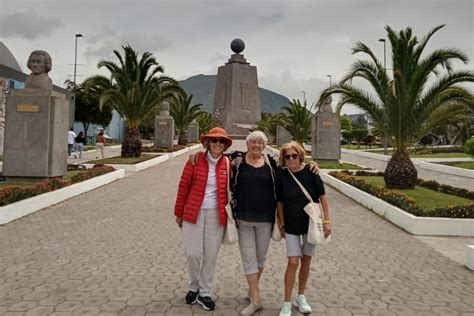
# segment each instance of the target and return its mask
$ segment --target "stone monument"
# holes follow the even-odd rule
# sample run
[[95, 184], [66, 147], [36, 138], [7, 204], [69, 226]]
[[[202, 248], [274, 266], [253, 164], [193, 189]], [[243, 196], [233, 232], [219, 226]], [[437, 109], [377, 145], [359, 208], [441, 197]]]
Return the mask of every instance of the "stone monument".
[[198, 122], [194, 119], [193, 120], [189, 125], [187, 131], [187, 133], [188, 141], [192, 143], [199, 143], [200, 136], [199, 131], [199, 126]]
[[29, 57], [28, 66], [32, 72], [26, 80], [25, 89], [16, 89], [7, 98], [5, 130], [3, 174], [10, 181], [28, 181], [63, 176], [67, 171], [67, 138], [70, 110], [70, 104], [66, 99], [65, 95], [52, 90], [52, 82], [48, 75], [52, 66], [51, 57], [45, 51], [33, 51]]
[[280, 146], [286, 143], [291, 142], [292, 138], [292, 136], [283, 126], [279, 125], [277, 125], [276, 134], [276, 143], [279, 147]]
[[169, 111], [170, 107], [168, 102], [164, 101], [161, 107], [160, 115], [155, 117], [154, 130], [154, 146], [157, 148], [171, 148], [174, 144], [174, 119], [170, 115]]
[[340, 147], [341, 132], [340, 129], [340, 121], [338, 115], [333, 112], [331, 104], [332, 100], [331, 95], [325, 99], [325, 100], [316, 114], [313, 119], [312, 126], [312, 131], [311, 154], [312, 158], [321, 162], [338, 162], [341, 156]]
[[218, 68], [213, 112], [215, 117], [219, 113], [218, 119], [230, 135], [247, 135], [249, 131], [261, 118], [261, 110], [258, 86], [257, 68], [249, 64], [241, 53], [245, 47], [244, 42], [240, 39], [234, 39], [231, 44], [231, 48], [234, 53], [225, 65]]

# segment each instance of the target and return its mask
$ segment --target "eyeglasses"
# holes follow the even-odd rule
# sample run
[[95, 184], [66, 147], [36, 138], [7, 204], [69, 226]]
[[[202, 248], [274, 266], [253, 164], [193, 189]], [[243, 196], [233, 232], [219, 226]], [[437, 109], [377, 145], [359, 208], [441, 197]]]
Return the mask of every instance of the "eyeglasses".
[[222, 144], [226, 144], [226, 140], [225, 139], [217, 138], [212, 138], [209, 140], [213, 143], [217, 143], [218, 142]]
[[298, 154], [293, 154], [289, 155], [291, 154], [287, 154], [285, 155], [284, 156], [285, 160], [290, 160], [290, 158], [294, 160], [298, 158]]

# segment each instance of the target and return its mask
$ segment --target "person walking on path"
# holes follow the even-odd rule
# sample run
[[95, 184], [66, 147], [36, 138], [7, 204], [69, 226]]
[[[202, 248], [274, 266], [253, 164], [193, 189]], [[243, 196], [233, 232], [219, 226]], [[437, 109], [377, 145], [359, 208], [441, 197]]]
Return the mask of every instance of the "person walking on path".
[[104, 134], [104, 130], [102, 128], [96, 138], [96, 159], [100, 158], [99, 157], [99, 152], [101, 155], [101, 159], [105, 158], [104, 151], [104, 150], [106, 143], [106, 139]]
[[76, 158], [82, 159], [83, 149], [84, 149], [85, 141], [84, 133], [81, 130], [75, 139], [76, 147]]
[[73, 128], [69, 128], [71, 129], [68, 132], [68, 156], [69, 158], [72, 154], [72, 152], [75, 142], [76, 135]]
[[215, 127], [210, 130], [208, 134], [201, 137], [201, 142], [207, 150], [203, 153], [199, 153], [197, 163], [193, 165], [188, 159], [185, 166], [179, 183], [174, 212], [176, 218], [176, 222], [181, 229], [189, 277], [189, 290], [185, 298], [187, 304], [197, 303], [207, 310], [214, 310], [216, 305], [213, 299], [212, 285], [216, 262], [222, 241], [225, 226], [227, 222], [227, 216], [225, 208], [228, 202], [227, 189], [229, 179], [230, 165], [229, 159], [223, 155], [224, 151], [231, 146], [232, 142], [223, 128]]
[[[283, 304], [279, 316], [291, 316], [292, 304], [303, 314], [311, 313], [312, 309], [308, 303], [304, 294], [309, 276], [311, 259], [315, 251], [315, 245], [308, 243], [307, 237], [310, 218], [303, 209], [310, 202], [293, 177], [291, 172], [309, 193], [313, 201], [320, 203], [324, 213], [323, 231], [326, 238], [331, 232], [331, 223], [329, 217], [329, 209], [324, 187], [320, 176], [311, 172], [308, 165], [304, 165], [305, 151], [301, 145], [295, 142], [290, 142], [282, 146], [280, 154], [280, 165], [288, 168], [280, 170], [277, 179], [277, 201], [279, 224], [281, 235], [285, 237], [288, 261], [284, 279], [285, 291]], [[292, 292], [295, 282], [297, 269], [300, 264], [298, 290], [296, 297], [291, 302]]]

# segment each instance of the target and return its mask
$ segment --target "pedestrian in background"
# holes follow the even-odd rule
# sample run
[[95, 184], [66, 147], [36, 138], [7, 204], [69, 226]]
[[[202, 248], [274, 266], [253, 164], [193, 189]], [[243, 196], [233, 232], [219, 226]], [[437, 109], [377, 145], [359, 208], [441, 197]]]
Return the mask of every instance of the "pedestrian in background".
[[71, 129], [68, 132], [68, 157], [70, 157], [72, 153], [72, 152], [75, 142], [76, 135], [73, 128], [69, 128]]
[[85, 139], [84, 134], [81, 130], [75, 139], [76, 147], [76, 158], [82, 159], [83, 150], [85, 145]]
[[101, 155], [101, 159], [105, 158], [104, 151], [104, 150], [106, 143], [106, 139], [104, 134], [104, 130], [102, 128], [96, 138], [96, 159], [100, 158], [99, 157], [99, 152]]

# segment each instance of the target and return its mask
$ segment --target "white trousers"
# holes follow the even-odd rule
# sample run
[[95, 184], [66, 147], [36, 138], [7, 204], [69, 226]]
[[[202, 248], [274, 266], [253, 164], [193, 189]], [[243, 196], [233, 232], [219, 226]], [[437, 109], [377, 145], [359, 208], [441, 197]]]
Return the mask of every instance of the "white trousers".
[[212, 296], [212, 285], [217, 257], [221, 246], [224, 229], [220, 224], [217, 208], [209, 209], [200, 209], [196, 225], [183, 220], [182, 234], [189, 277], [189, 290], [195, 292], [199, 291], [201, 296]]

